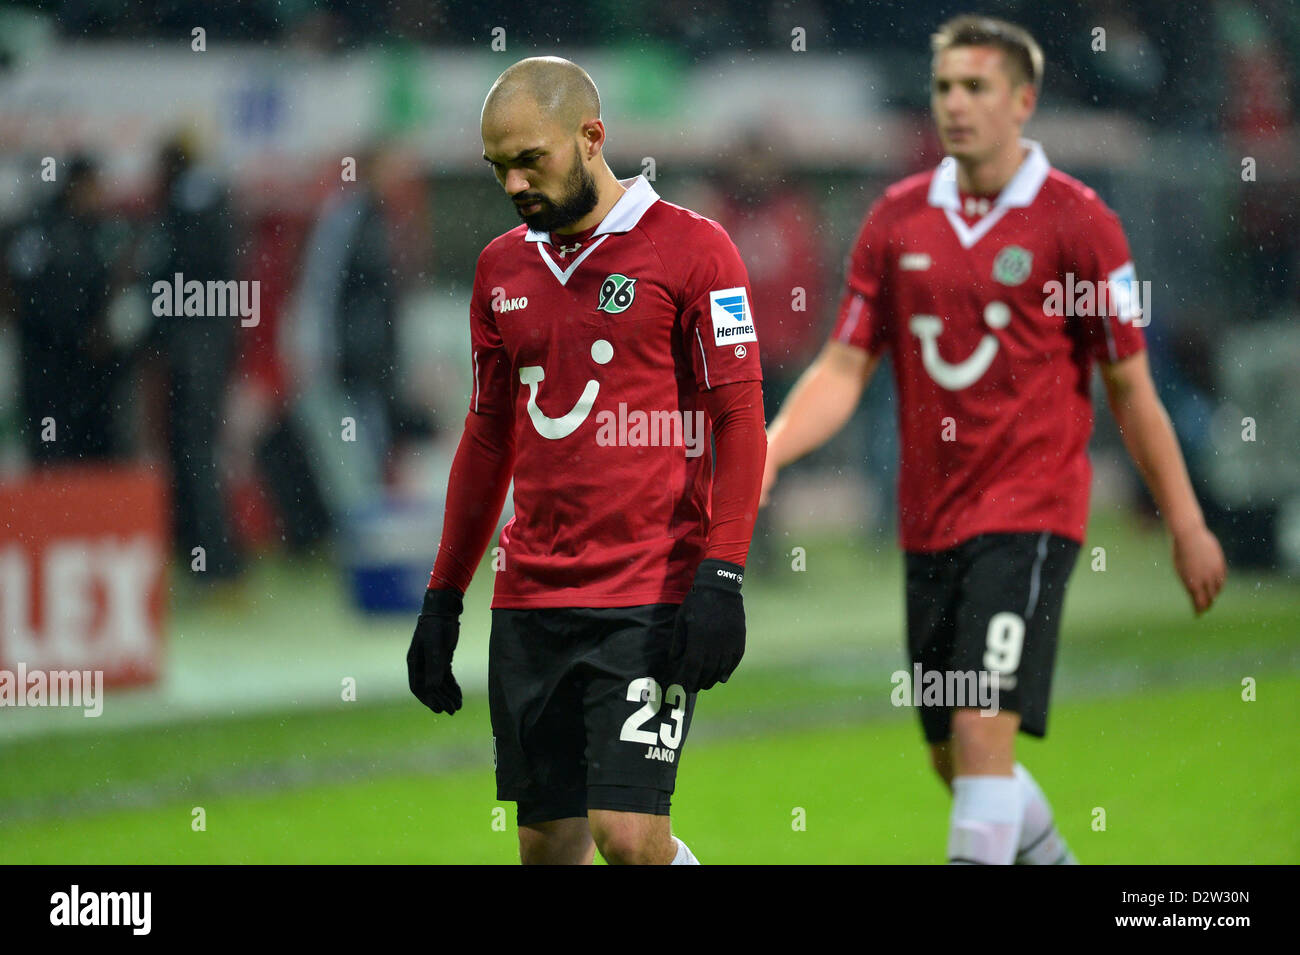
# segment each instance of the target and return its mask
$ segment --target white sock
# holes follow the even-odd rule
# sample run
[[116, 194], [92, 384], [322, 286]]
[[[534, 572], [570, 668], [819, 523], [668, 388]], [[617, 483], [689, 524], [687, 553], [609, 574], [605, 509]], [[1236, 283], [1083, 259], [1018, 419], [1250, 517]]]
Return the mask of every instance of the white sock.
[[677, 851], [670, 865], [699, 865], [701, 864], [686, 844], [675, 836], [672, 837], [677, 845]]
[[1019, 838], [1023, 810], [1021, 785], [1015, 776], [971, 776], [955, 776], [952, 783], [954, 796], [948, 845], [948, 861], [955, 864], [1009, 865], [1013, 863]]
[[1051, 809], [1042, 791], [1030, 773], [1018, 762], [1013, 770], [1021, 788], [1024, 810], [1018, 848], [1015, 864], [1028, 865], [1078, 864], [1055, 825]]

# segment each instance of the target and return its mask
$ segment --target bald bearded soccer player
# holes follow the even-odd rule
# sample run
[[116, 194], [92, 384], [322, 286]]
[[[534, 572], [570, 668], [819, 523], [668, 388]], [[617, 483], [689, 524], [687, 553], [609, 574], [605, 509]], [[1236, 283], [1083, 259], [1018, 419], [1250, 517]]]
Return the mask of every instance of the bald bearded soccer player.
[[516, 802], [522, 862], [590, 864], [597, 848], [609, 863], [697, 864], [689, 848], [672, 833], [668, 812], [698, 693], [728, 679], [744, 653], [745, 625], [741, 588], [763, 473], [765, 441], [758, 348], [746, 269], [719, 224], [661, 199], [645, 177], [617, 180], [602, 155], [606, 137], [596, 86], [582, 69], [565, 59], [537, 56], [512, 65], [492, 85], [481, 113], [482, 153], [524, 223], [490, 242], [478, 259], [470, 307], [472, 386], [465, 428], [451, 469], [442, 539], [407, 661], [411, 689], [434, 713], [455, 713], [463, 699], [450, 669], [464, 593], [496, 527], [509, 483], [514, 480], [514, 516], [501, 533], [489, 652], [489, 695], [498, 798]]

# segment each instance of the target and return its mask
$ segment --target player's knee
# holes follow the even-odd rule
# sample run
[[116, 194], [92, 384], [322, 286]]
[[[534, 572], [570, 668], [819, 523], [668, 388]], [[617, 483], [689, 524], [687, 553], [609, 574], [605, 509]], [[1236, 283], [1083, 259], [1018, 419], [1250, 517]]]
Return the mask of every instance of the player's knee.
[[990, 717], [975, 709], [955, 709], [952, 715], [952, 736], [965, 764], [977, 760], [995, 759], [1007, 755], [1012, 750], [1017, 725], [1015, 721], [998, 716]]
[[575, 827], [549, 827], [543, 830], [522, 825], [519, 829], [519, 846], [521, 864], [529, 865], [579, 864], [590, 861], [591, 836]]
[[957, 708], [952, 711], [952, 733], [954, 738], [963, 741], [994, 744], [1014, 739], [1016, 728], [1016, 722], [1009, 718], [1015, 714], [1006, 713], [990, 716], [987, 711], [970, 708]]
[[620, 834], [597, 841], [602, 856], [610, 865], [651, 865], [657, 861], [648, 841], [634, 836], [625, 836]]
[[656, 842], [651, 833], [636, 825], [614, 821], [607, 821], [592, 825], [592, 832], [596, 845], [605, 861], [612, 865], [644, 865], [653, 864], [658, 861], [655, 857]]
[[520, 827], [519, 832], [519, 847], [521, 864], [528, 865], [546, 864], [554, 853], [554, 838], [538, 832]]
[[538, 865], [547, 864], [554, 853], [553, 838], [538, 832], [520, 827], [519, 832], [519, 849], [521, 863], [525, 865]]

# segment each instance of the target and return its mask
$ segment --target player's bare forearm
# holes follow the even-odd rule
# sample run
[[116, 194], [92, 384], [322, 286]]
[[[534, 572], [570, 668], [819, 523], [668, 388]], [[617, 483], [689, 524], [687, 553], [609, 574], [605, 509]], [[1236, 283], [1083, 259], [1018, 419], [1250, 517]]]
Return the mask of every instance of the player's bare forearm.
[[502, 510], [514, 467], [513, 421], [508, 416], [471, 413], [467, 415], [465, 427], [454, 458], [449, 478], [442, 537], [430, 585], [448, 587], [464, 592], [494, 532]]
[[1227, 572], [1219, 542], [1207, 528], [1169, 417], [1155, 390], [1146, 356], [1143, 352], [1102, 368], [1102, 373], [1112, 411], [1120, 428], [1126, 448], [1156, 502], [1173, 539], [1176, 569], [1191, 597], [1198, 614], [1208, 608], [1221, 588]]
[[830, 342], [794, 386], [768, 431], [768, 469], [774, 472], [824, 444], [840, 430], [852, 415], [879, 361], [879, 356], [838, 342]]
[[1103, 367], [1102, 373], [1107, 389], [1109, 402], [1129, 454], [1156, 502], [1171, 533], [1194, 528], [1204, 523], [1171, 422], [1155, 390], [1144, 353], [1139, 353], [1112, 365]]

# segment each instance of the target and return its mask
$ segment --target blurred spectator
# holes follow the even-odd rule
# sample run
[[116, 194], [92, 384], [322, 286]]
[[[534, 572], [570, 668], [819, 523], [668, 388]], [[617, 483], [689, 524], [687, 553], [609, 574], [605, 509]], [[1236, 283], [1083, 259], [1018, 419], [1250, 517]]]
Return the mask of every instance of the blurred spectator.
[[1264, 11], [1237, 0], [1225, 0], [1216, 9], [1220, 40], [1228, 73], [1232, 78], [1221, 114], [1230, 149], [1256, 166], [1253, 177], [1240, 183], [1238, 208], [1230, 227], [1227, 252], [1236, 259], [1235, 277], [1241, 299], [1253, 303], [1243, 317], [1268, 318], [1283, 304], [1295, 304], [1295, 267], [1300, 264], [1300, 242], [1294, 225], [1300, 210], [1300, 194], [1293, 176], [1278, 175], [1295, 169], [1295, 149], [1292, 135], [1293, 103], [1281, 47], [1271, 21]]
[[394, 368], [396, 359], [396, 292], [387, 226], [372, 179], [380, 160], [374, 150], [358, 157], [357, 182], [343, 181], [327, 196], [307, 240], [294, 306], [280, 338], [294, 390], [293, 415], [319, 472], [319, 484], [335, 526], [381, 495], [394, 424], [398, 414]]
[[[218, 449], [230, 375], [236, 353], [237, 316], [173, 316], [159, 318], [155, 332], [168, 377], [167, 430], [172, 477], [174, 537], [178, 558], [189, 567], [194, 546], [204, 547], [207, 572], [200, 578], [217, 581], [237, 576], [244, 566], [229, 521], [227, 497], [218, 462]], [[233, 225], [225, 189], [212, 172], [196, 162], [193, 144], [177, 139], [165, 145], [159, 155], [160, 206], [154, 227], [143, 244], [143, 273], [149, 286], [158, 279], [172, 282], [179, 272], [186, 281], [234, 281]]]
[[772, 139], [752, 130], [730, 151], [716, 178], [717, 197], [708, 205], [711, 215], [724, 226], [736, 245], [749, 273], [764, 376], [765, 402], [770, 419], [790, 387], [819, 348], [826, 332], [827, 294], [821, 233], [822, 219], [817, 202], [790, 169]]
[[248, 267], [241, 270], [260, 283], [260, 323], [244, 330], [231, 399], [230, 441], [232, 494], [235, 520], [242, 541], [252, 548], [278, 538], [291, 556], [307, 555], [327, 538], [332, 526], [301, 431], [290, 412], [288, 381], [276, 344], [296, 279], [297, 263], [309, 221], [296, 209], [276, 207], [257, 213], [249, 240]]
[[[1092, 60], [1084, 62], [1093, 69], [1078, 71], [1084, 75], [1094, 103], [1104, 108], [1127, 107], [1152, 116], [1160, 110], [1158, 97], [1164, 78], [1165, 71], [1159, 47], [1149, 32], [1150, 27], [1157, 26], [1146, 11], [1135, 11], [1114, 0], [1088, 9], [1088, 16], [1079, 24], [1078, 36], [1089, 36], [1088, 50]], [[1104, 47], [1093, 51], [1092, 29], [1104, 29]], [[1090, 29], [1089, 18], [1096, 25]]]
[[[765, 420], [770, 423], [793, 385], [821, 345], [827, 332], [826, 321], [828, 303], [821, 234], [822, 220], [817, 202], [787, 166], [774, 138], [752, 129], [726, 154], [730, 159], [720, 167], [716, 182], [717, 196], [702, 207], [725, 228], [736, 245], [749, 275], [754, 319], [758, 333], [762, 367]], [[751, 551], [755, 571], [776, 556], [767, 525], [771, 518], [760, 517]]]
[[[101, 213], [98, 170], [90, 160], [80, 156], [67, 162], [51, 186], [55, 193], [16, 228], [5, 248], [5, 267], [16, 312], [21, 355], [20, 413], [24, 443], [29, 458], [36, 466], [56, 462], [84, 462], [107, 458], [117, 452], [109, 393], [120, 361], [107, 330], [106, 315], [110, 297], [110, 268]], [[47, 440], [45, 419], [53, 419], [53, 440]]]

